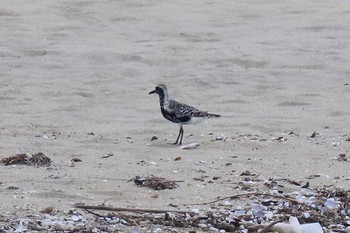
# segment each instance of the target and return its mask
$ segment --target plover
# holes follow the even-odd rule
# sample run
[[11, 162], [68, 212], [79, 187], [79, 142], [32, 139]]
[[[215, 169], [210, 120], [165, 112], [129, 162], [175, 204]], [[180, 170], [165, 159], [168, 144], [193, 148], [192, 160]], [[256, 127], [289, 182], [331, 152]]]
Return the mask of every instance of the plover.
[[172, 122], [180, 125], [179, 133], [176, 140], [174, 144], [178, 144], [181, 145], [184, 132], [183, 128], [183, 124], [194, 124], [201, 121], [209, 118], [213, 118], [220, 117], [220, 115], [214, 114], [209, 113], [205, 111], [201, 111], [195, 108], [185, 104], [176, 101], [169, 98], [167, 88], [164, 84], [160, 84], [152, 91], [148, 93], [151, 94], [158, 93], [159, 97], [160, 106], [162, 115], [168, 120]]

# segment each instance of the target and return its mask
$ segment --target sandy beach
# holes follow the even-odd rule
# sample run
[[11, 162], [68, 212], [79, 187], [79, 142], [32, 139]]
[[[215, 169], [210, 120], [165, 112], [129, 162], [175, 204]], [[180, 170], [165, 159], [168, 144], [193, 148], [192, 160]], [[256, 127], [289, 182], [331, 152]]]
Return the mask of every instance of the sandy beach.
[[[75, 203], [140, 208], [168, 209], [170, 204], [186, 209], [195, 208], [182, 204], [204, 202], [239, 193], [236, 187], [242, 179], [241, 174], [246, 171], [257, 174], [262, 181], [278, 176], [298, 181], [303, 185], [309, 180], [311, 188], [332, 185], [346, 190], [350, 189], [349, 161], [337, 161], [339, 154], [350, 156], [349, 126], [350, 108], [350, 60], [349, 1], [304, 1], [296, 2], [256, 1], [110, 1], [21, 1], [3, 0], [0, 9], [0, 110], [0, 159], [20, 153], [43, 153], [53, 161], [49, 168], [20, 165], [0, 166], [0, 216], [20, 216], [31, 213], [38, 214], [43, 209], [51, 205], [61, 212], [70, 211]], [[185, 126], [184, 144], [197, 142], [201, 145], [192, 151], [168, 144], [176, 140], [179, 126], [164, 119], [160, 113], [158, 96], [147, 94], [159, 83], [167, 84], [171, 98], [203, 110], [223, 116], [202, 124]], [[180, 181], [177, 189], [157, 191], [138, 186], [128, 181], [138, 176], [152, 175]], [[285, 185], [282, 189], [286, 192], [301, 190], [299, 186]], [[71, 158], [80, 158], [83, 162], [68, 166]], [[262, 182], [258, 182], [252, 189], [265, 189]], [[107, 154], [114, 154], [106, 159], [101, 157]], [[225, 140], [215, 140], [221, 134]], [[313, 179], [306, 179], [313, 175], [320, 175]], [[154, 135], [159, 139], [150, 141]], [[202, 180], [194, 179], [204, 175]]]

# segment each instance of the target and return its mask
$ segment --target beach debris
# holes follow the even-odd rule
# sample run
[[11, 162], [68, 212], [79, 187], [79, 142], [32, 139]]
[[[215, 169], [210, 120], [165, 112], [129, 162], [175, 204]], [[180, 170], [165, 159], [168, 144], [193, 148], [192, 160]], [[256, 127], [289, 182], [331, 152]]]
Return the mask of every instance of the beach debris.
[[218, 134], [215, 139], [217, 141], [225, 141], [226, 139], [227, 138], [223, 135], [225, 134]]
[[[75, 205], [69, 212], [59, 211], [53, 214], [43, 212], [39, 214], [26, 214], [15, 216], [0, 215], [0, 231], [6, 232], [10, 229], [26, 232], [52, 232], [56, 231], [75, 232], [113, 232], [117, 230], [123, 232], [129, 232], [136, 227], [143, 232], [141, 226], [157, 226], [157, 232], [224, 232], [295, 233], [315, 233], [332, 232], [348, 232], [350, 215], [349, 202], [350, 190], [339, 189], [333, 186], [329, 187], [325, 186], [309, 190], [302, 190], [289, 193], [280, 193], [275, 190], [264, 192], [245, 192], [219, 198], [203, 203], [169, 204], [173, 209], [156, 209], [121, 207], [115, 207], [104, 205], [85, 205], [81, 203]], [[196, 208], [185, 210], [179, 210], [182, 205], [195, 205]], [[245, 204], [235, 205], [235, 199]], [[85, 212], [80, 212], [76, 209], [83, 209]], [[102, 211], [108, 211], [105, 215]], [[48, 207], [48, 212], [52, 209]]]
[[39, 152], [33, 155], [29, 153], [21, 154], [16, 154], [15, 156], [11, 156], [6, 158], [1, 159], [0, 162], [5, 164], [5, 166], [9, 165], [20, 164], [24, 164], [38, 167], [45, 166], [50, 166], [51, 164], [51, 159], [41, 152]]
[[25, 154], [16, 154], [15, 156], [11, 156], [6, 158], [1, 159], [1, 162], [5, 164], [5, 166], [9, 165], [20, 164], [27, 164], [28, 162], [28, 156]]
[[108, 158], [114, 155], [115, 154], [110, 153], [108, 154], [106, 154], [101, 157], [102, 158]]
[[281, 142], [285, 142], [284, 141], [288, 140], [288, 139], [282, 136], [279, 137], [274, 140]]
[[135, 141], [133, 141], [131, 136], [127, 136], [126, 138], [129, 143], [133, 143]]
[[151, 141], [157, 140], [159, 138], [156, 136], [152, 136]]
[[310, 184], [307, 180], [306, 184], [301, 187], [302, 188], [307, 189], [305, 188], [309, 188]]
[[51, 159], [44, 154], [45, 153], [39, 152], [33, 155], [29, 154], [32, 156], [30, 158], [29, 156], [29, 161], [30, 165], [37, 166], [35, 167], [46, 166], [50, 166], [51, 164]]
[[323, 230], [320, 224], [318, 223], [312, 223], [304, 224], [300, 224], [297, 218], [292, 216], [290, 216], [289, 221], [289, 223], [276, 223], [273, 227], [272, 225], [271, 229], [276, 231], [279, 233], [323, 233]]
[[45, 132], [44, 133], [35, 135], [35, 137], [37, 137], [47, 139], [57, 139], [58, 135], [62, 134], [61, 133], [55, 132], [48, 132], [50, 133]]
[[315, 174], [311, 175], [305, 178], [308, 179], [312, 179], [316, 178], [321, 177], [321, 174]]
[[83, 161], [79, 158], [74, 157], [74, 158], [71, 159], [71, 161], [76, 162], [81, 162]]
[[337, 160], [340, 161], [347, 161], [348, 160], [346, 156], [346, 154], [342, 153], [340, 155], [339, 153]]
[[195, 149], [201, 145], [197, 142], [192, 142], [194, 143], [190, 143], [181, 147], [181, 149], [186, 150], [190, 150]]
[[54, 214], [58, 212], [59, 211], [55, 208], [51, 206], [47, 207], [40, 211], [40, 213], [49, 214]]
[[70, 168], [71, 167], [75, 167], [75, 163], [79, 163], [83, 161], [79, 158], [73, 157], [75, 158], [70, 159], [68, 164]]
[[144, 177], [136, 176], [134, 179], [134, 183], [139, 186], [153, 188], [151, 189], [159, 190], [170, 189], [174, 189], [179, 186], [178, 185], [175, 181], [160, 177], [152, 176]]
[[244, 171], [239, 175], [242, 176], [259, 176], [259, 174], [252, 173], [248, 170]]
[[69, 159], [68, 166], [71, 167], [75, 167], [75, 165], [74, 161], [70, 160]]
[[174, 161], [178, 161], [182, 159], [179, 155], [178, 157], [175, 158]]
[[332, 142], [331, 145], [335, 147], [340, 145], [340, 142]]
[[310, 135], [310, 138], [315, 138], [318, 134], [316, 131], [314, 132]]

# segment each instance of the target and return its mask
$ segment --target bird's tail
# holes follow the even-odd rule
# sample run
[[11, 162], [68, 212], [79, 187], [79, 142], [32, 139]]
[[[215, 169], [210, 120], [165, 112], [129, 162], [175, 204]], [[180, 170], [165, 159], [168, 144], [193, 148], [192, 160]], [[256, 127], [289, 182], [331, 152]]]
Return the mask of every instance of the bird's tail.
[[200, 111], [201, 112], [197, 112], [192, 116], [195, 117], [199, 117], [214, 118], [221, 117], [221, 115], [209, 113], [208, 112], [204, 112]]
[[210, 118], [216, 118], [221, 117], [221, 115], [215, 114], [206, 113], [208, 114], [206, 115]]

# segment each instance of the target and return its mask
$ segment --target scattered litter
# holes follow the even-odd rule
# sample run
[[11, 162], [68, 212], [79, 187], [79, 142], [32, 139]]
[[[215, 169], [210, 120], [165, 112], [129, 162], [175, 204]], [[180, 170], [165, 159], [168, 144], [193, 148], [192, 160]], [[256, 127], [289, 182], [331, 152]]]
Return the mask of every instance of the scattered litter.
[[240, 175], [241, 176], [259, 176], [257, 174], [253, 173], [251, 173], [251, 172], [247, 170], [247, 171], [242, 172]]
[[69, 167], [75, 167], [75, 165], [74, 161], [70, 160], [69, 159], [69, 164], [68, 162]]
[[151, 141], [157, 140], [159, 138], [156, 136], [152, 136]]
[[226, 137], [222, 134], [218, 134], [215, 139], [217, 141], [225, 141], [226, 139]]
[[29, 153], [23, 154], [18, 154], [14, 156], [11, 156], [0, 160], [0, 162], [5, 164], [5, 166], [9, 165], [20, 164], [24, 164], [38, 167], [45, 166], [50, 166], [51, 164], [51, 159], [41, 152], [39, 152], [33, 155]]
[[343, 154], [339, 154], [337, 160], [340, 161], [347, 161], [347, 159], [346, 154], [342, 153]]
[[316, 131], [312, 133], [310, 137], [311, 138], [315, 138], [318, 134]]
[[292, 216], [289, 219], [289, 224], [287, 223], [278, 223], [272, 226], [271, 229], [274, 230], [278, 231], [278, 233], [323, 233], [323, 230], [320, 224], [318, 223], [312, 223], [304, 224], [300, 224], [297, 218]]
[[54, 214], [58, 212], [58, 210], [51, 206], [50, 206], [48, 207], [47, 207], [40, 211], [40, 213], [49, 214]]
[[153, 188], [151, 189], [159, 190], [170, 189], [174, 189], [178, 186], [176, 182], [176, 181], [166, 179], [166, 178], [159, 177], [153, 176], [144, 177], [136, 176], [134, 179], [134, 183], [139, 186]]
[[340, 145], [340, 142], [332, 142], [331, 145], [335, 147]]
[[47, 132], [40, 134], [34, 136], [37, 137], [47, 139], [57, 139], [58, 135], [59, 135], [61, 134], [56, 132], [46, 133]]
[[178, 161], [182, 159], [182, 158], [180, 156], [178, 157], [177, 157], [173, 160]]
[[114, 155], [115, 154], [110, 153], [108, 154], [106, 154], [101, 157], [102, 158], [108, 158]]
[[321, 177], [321, 174], [314, 174], [316, 175], [311, 175], [305, 178], [308, 179], [313, 179], [319, 177]]
[[71, 161], [76, 162], [81, 162], [83, 161], [79, 158], [72, 158]]
[[282, 136], [279, 137], [274, 140], [276, 140], [282, 142], [287, 141], [285, 140], [289, 140], [287, 139]]

